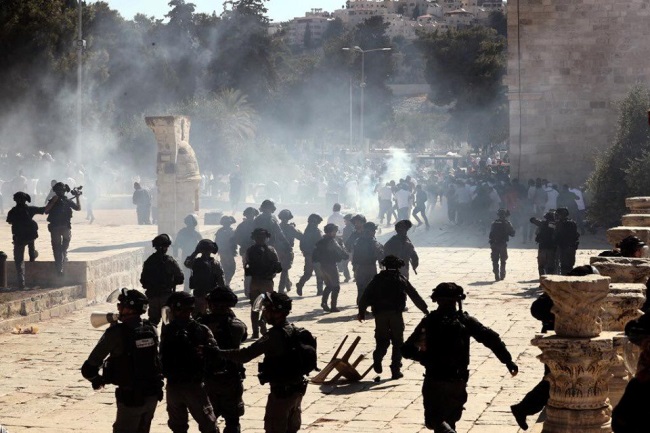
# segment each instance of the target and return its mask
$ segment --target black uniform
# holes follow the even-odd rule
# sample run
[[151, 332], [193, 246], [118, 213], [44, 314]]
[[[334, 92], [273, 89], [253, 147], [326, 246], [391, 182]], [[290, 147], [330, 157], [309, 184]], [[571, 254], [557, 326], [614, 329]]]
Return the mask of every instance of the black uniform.
[[278, 290], [279, 292], [290, 291], [292, 284], [289, 277], [289, 270], [291, 269], [294, 259], [293, 247], [296, 239], [301, 240], [303, 235], [301, 231], [296, 228], [294, 223], [289, 223], [282, 221], [279, 225], [287, 240], [288, 246], [285, 250], [278, 250], [280, 261], [282, 265], [282, 270], [279, 281]]
[[368, 284], [377, 273], [377, 262], [384, 257], [383, 247], [373, 236], [371, 237], [364, 234], [357, 239], [354, 245], [352, 260], [353, 269], [358, 292], [357, 297], [357, 305], [359, 304], [359, 300]]
[[512, 364], [512, 357], [497, 333], [482, 325], [479, 321], [462, 311], [442, 312], [438, 309], [432, 312], [420, 322], [412, 334], [404, 344], [402, 354], [407, 358], [420, 362], [425, 368], [425, 377], [422, 390], [426, 427], [438, 433], [446, 432], [444, 422], [455, 430], [455, 424], [461, 417], [467, 398], [466, 387], [469, 375], [468, 369], [470, 358], [470, 337], [481, 343], [492, 351], [503, 364]]
[[[312, 260], [312, 256], [317, 242], [321, 240], [323, 236], [323, 234], [316, 224], [308, 224], [302, 237], [300, 240], [300, 248], [305, 260], [304, 267], [304, 272], [296, 286], [298, 295], [302, 295], [302, 289], [304, 285], [311, 277], [314, 270], [314, 266]], [[317, 295], [322, 295], [323, 289], [323, 278], [317, 271], [316, 275], [317, 287]]]
[[[196, 421], [202, 433], [211, 433], [218, 432], [215, 415], [204, 387], [204, 381], [207, 366], [211, 363], [209, 359], [211, 350], [216, 350], [217, 344], [210, 330], [204, 325], [191, 319], [186, 322], [174, 320], [162, 328], [160, 351], [163, 373], [167, 381], [167, 410], [169, 418], [168, 425], [173, 433], [187, 433], [189, 427], [188, 422], [188, 411]], [[203, 356], [199, 352], [199, 347], [202, 347]]]
[[192, 273], [189, 283], [189, 286], [195, 299], [195, 307], [194, 314], [196, 316], [207, 313], [207, 302], [206, 298], [207, 294], [218, 286], [225, 287], [224, 272], [219, 261], [209, 255], [202, 255], [198, 256], [191, 256], [187, 257], [184, 263], [187, 268], [191, 269]]
[[401, 349], [403, 342], [404, 323], [402, 314], [406, 306], [407, 295], [424, 314], [428, 314], [428, 306], [415, 289], [397, 269], [388, 269], [380, 272], [370, 281], [359, 302], [359, 313], [363, 314], [370, 305], [375, 321], [375, 334], [376, 348], [373, 354], [373, 362], [380, 365], [387, 352], [389, 346], [392, 342], [391, 370], [394, 376], [400, 372], [402, 356]]
[[392, 255], [401, 259], [406, 263], [399, 269], [400, 273], [408, 279], [409, 277], [409, 267], [411, 264], [415, 270], [419, 265], [419, 257], [414, 246], [408, 236], [403, 236], [396, 234], [389, 239], [384, 245], [384, 255], [387, 256]]
[[148, 313], [149, 319], [154, 326], [157, 326], [161, 318], [161, 310], [167, 301], [167, 299], [176, 289], [177, 285], [183, 284], [184, 280], [184, 276], [178, 264], [174, 258], [166, 254], [159, 252], [154, 252], [144, 263], [140, 281], [142, 286], [149, 301], [149, 306]]
[[324, 309], [327, 305], [329, 297], [331, 293], [331, 310], [337, 311], [337, 302], [340, 289], [340, 281], [337, 263], [341, 261], [349, 258], [349, 256], [338, 238], [326, 236], [316, 243], [312, 256], [312, 262], [320, 267], [320, 272], [325, 284], [325, 288], [322, 294], [321, 304]]
[[538, 227], [535, 240], [538, 244], [538, 254], [537, 258], [538, 262], [538, 270], [540, 276], [545, 275], [555, 274], [556, 270], [556, 258], [557, 244], [555, 238], [555, 222], [546, 220], [544, 221], [531, 217], [530, 222]]
[[[242, 221], [237, 227], [234, 232], [234, 241], [236, 245], [239, 245], [239, 254], [243, 256], [248, 248], [254, 244], [254, 242], [251, 238], [251, 234], [255, 228], [255, 221], [253, 218], [249, 218]], [[217, 241], [217, 243], [221, 248], [221, 246]]]
[[285, 366], [292, 364], [291, 336], [296, 329], [286, 321], [282, 325], [272, 327], [267, 334], [248, 347], [242, 349], [219, 351], [224, 358], [241, 363], [246, 363], [261, 355], [265, 355], [263, 363], [259, 365], [260, 373], [260, 379], [262, 383], [270, 382], [271, 391], [267, 401], [264, 423], [265, 433], [296, 433], [301, 427], [301, 403], [307, 387], [307, 382], [301, 372]]
[[[157, 404], [163, 397], [163, 382], [158, 350], [158, 337], [155, 329], [148, 321], [144, 321], [139, 318], [124, 323], [120, 322], [108, 328], [82, 367], [82, 376], [92, 381], [99, 379], [104, 383], [116, 384], [117, 416], [113, 428], [113, 433], [149, 433], [151, 424]], [[103, 378], [99, 376], [99, 369], [103, 365]]]
[[576, 251], [579, 244], [579, 236], [577, 225], [575, 221], [571, 219], [561, 219], [557, 221], [555, 233], [555, 238], [558, 248], [558, 255], [560, 266], [561, 275], [567, 275], [573, 268], [575, 264]]
[[[273, 277], [283, 270], [277, 253], [274, 248], [268, 245], [258, 245], [256, 244], [248, 248], [244, 257], [245, 267], [245, 276], [250, 278], [250, 286], [248, 295], [251, 307], [259, 295], [265, 292], [272, 292], [274, 288]], [[251, 316], [252, 337], [257, 338], [260, 332], [265, 335], [266, 329], [264, 322], [259, 320], [259, 312], [251, 310]]]
[[235, 257], [237, 253], [236, 249], [235, 232], [230, 226], [224, 226], [217, 231], [215, 237], [215, 242], [219, 247], [219, 255], [224, 274], [224, 279], [227, 286], [229, 286], [236, 271], [236, 266]]
[[48, 229], [51, 235], [51, 243], [57, 272], [63, 273], [63, 264], [67, 259], [67, 254], [71, 238], [71, 219], [73, 215], [73, 210], [80, 210], [80, 207], [73, 201], [63, 196], [56, 196], [50, 200], [57, 200], [48, 213], [47, 221], [49, 222]]
[[267, 230], [270, 234], [269, 244], [279, 251], [287, 251], [289, 248], [289, 243], [278, 222], [277, 218], [271, 213], [263, 212], [255, 218], [253, 229], [261, 228]]
[[[243, 400], [243, 380], [245, 376], [245, 369], [242, 364], [223, 360], [209, 367], [205, 382], [205, 386], [216, 417], [222, 416], [226, 423], [224, 433], [240, 433], [239, 419], [244, 413], [245, 408]], [[219, 348], [228, 350], [233, 349], [238, 349], [243, 341], [247, 338], [247, 326], [231, 312], [224, 314], [211, 313], [200, 318], [201, 323], [206, 325], [212, 332], [217, 342]]]
[[141, 188], [135, 190], [132, 197], [132, 201], [136, 206], [137, 219], [139, 225], [147, 225], [151, 223], [150, 219], [151, 211], [151, 194], [146, 190]]
[[44, 214], [44, 207], [29, 206], [26, 204], [18, 204], [8, 211], [6, 222], [12, 225], [12, 231], [14, 248], [13, 251], [19, 289], [25, 287], [25, 276], [24, 257], [25, 247], [27, 247], [30, 261], [34, 261], [38, 254], [35, 248], [34, 242], [38, 237], [38, 224], [33, 220], [33, 216], [37, 214]]
[[650, 400], [648, 397], [650, 394], [650, 381], [642, 381], [634, 376], [629, 382], [620, 401], [613, 411], [612, 416], [612, 429], [614, 433], [643, 433], [647, 432], [650, 421]]
[[510, 237], [514, 237], [515, 233], [515, 230], [510, 221], [504, 218], [499, 218], [493, 222], [490, 230], [489, 239], [491, 250], [491, 257], [493, 268], [493, 272], [497, 281], [505, 278], [506, 274], [506, 262], [508, 258], [507, 247], [507, 243]]

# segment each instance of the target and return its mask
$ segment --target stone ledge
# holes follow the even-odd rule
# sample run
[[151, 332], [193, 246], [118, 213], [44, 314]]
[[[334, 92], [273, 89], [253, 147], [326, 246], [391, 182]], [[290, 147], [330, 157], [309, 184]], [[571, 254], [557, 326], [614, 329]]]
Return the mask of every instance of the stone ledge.
[[650, 241], [650, 227], [643, 227], [623, 226], [619, 226], [607, 230], [606, 237], [607, 235], [607, 240], [613, 247], [626, 237], [631, 235], [639, 237], [642, 241], [649, 245]]
[[643, 214], [639, 213], [632, 214], [622, 215], [622, 225], [625, 227], [650, 227], [650, 214], [644, 213]]
[[650, 276], [650, 259], [615, 257], [597, 257], [590, 257], [590, 263], [599, 271], [601, 275], [610, 277], [612, 283], [636, 283], [645, 284]]
[[84, 297], [83, 299], [77, 299], [71, 302], [54, 306], [25, 316], [16, 317], [5, 320], [0, 320], [0, 333], [11, 332], [16, 326], [26, 326], [50, 319], [54, 317], [59, 317], [84, 308], [89, 304]]

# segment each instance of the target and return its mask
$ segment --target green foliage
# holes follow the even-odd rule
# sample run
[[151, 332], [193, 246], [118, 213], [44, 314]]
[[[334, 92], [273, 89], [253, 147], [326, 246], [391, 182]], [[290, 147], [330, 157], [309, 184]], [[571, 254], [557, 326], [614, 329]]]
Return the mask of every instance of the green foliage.
[[650, 91], [642, 86], [635, 86], [619, 104], [619, 113], [617, 130], [615, 140], [611, 147], [597, 157], [595, 168], [587, 182], [587, 188], [592, 197], [589, 212], [589, 218], [594, 221], [606, 226], [615, 225], [626, 211], [625, 204], [625, 197], [637, 195], [650, 195], [650, 184], [647, 179], [650, 168], [650, 139], [647, 121], [647, 110], [650, 103]]
[[423, 52], [426, 60], [425, 78], [432, 88], [431, 99], [435, 104], [443, 106], [450, 105], [449, 112], [451, 116], [448, 127], [451, 134], [456, 136], [459, 141], [466, 141], [475, 148], [483, 148], [492, 143], [503, 141], [507, 137], [508, 119], [506, 89], [502, 82], [506, 71], [506, 40], [492, 29], [483, 27], [475, 27], [464, 30], [420, 35], [419, 45]]

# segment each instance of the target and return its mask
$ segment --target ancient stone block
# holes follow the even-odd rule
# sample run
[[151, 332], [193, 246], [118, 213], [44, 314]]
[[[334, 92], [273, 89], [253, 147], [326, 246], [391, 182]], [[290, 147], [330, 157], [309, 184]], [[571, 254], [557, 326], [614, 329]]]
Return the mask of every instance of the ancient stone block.
[[590, 262], [599, 272], [601, 275], [610, 277], [612, 283], [640, 283], [644, 284], [650, 276], [650, 259], [615, 257], [591, 257]]

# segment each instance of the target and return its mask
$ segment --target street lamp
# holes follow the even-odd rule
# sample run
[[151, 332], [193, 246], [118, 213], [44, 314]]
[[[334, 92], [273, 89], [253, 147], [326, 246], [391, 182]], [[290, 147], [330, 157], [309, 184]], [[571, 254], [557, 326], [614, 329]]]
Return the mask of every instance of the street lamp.
[[356, 51], [361, 53], [361, 75], [360, 90], [361, 88], [360, 97], [360, 139], [362, 148], [365, 149], [364, 142], [365, 142], [364, 137], [364, 89], [366, 85], [365, 78], [365, 54], [367, 53], [379, 51], [389, 51], [393, 48], [387, 47], [364, 50], [358, 46], [351, 47], [353, 48], [345, 47], [341, 50], [348, 51]]

